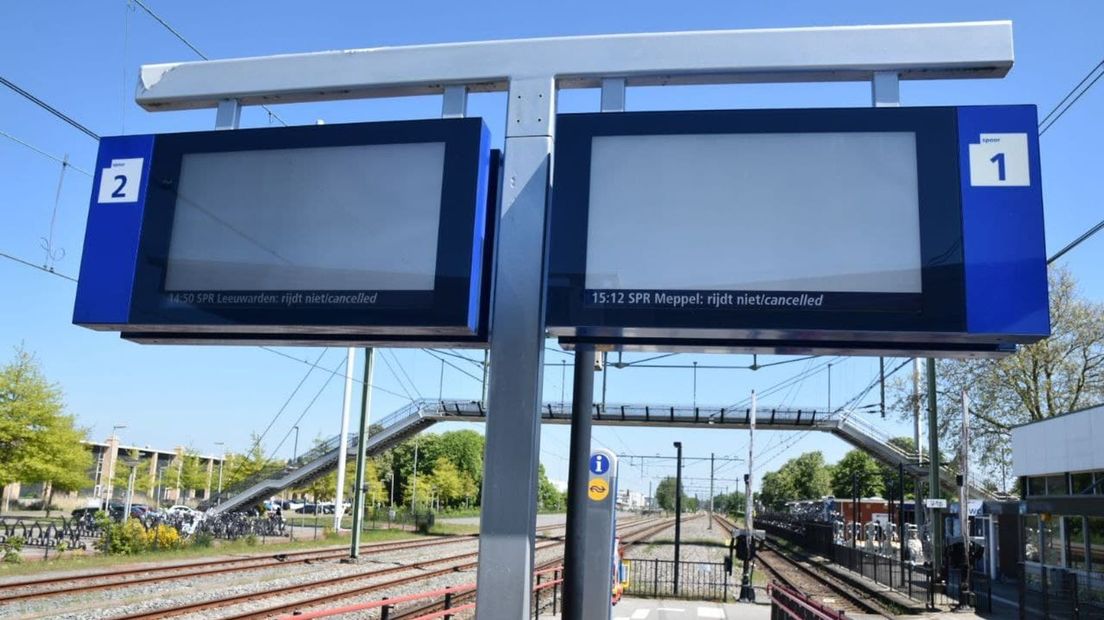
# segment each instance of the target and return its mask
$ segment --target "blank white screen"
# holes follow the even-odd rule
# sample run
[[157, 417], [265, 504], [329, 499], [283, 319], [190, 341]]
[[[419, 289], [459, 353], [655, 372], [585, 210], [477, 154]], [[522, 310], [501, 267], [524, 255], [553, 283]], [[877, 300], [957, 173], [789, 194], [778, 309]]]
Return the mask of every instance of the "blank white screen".
[[166, 290], [243, 290], [432, 290], [434, 286], [445, 147], [444, 142], [187, 154], [183, 157], [166, 278]]
[[915, 136], [912, 132], [858, 133], [829, 133], [660, 135], [594, 137], [592, 145], [586, 284], [587, 289], [748, 290], [775, 291], [921, 293], [921, 262]]

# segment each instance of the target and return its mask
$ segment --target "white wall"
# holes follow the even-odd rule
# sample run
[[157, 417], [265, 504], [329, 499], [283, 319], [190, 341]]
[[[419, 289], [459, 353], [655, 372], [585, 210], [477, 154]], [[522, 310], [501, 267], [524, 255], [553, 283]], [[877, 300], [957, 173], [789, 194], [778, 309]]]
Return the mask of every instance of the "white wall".
[[1104, 469], [1104, 405], [1012, 429], [1013, 471], [1015, 476], [1033, 476], [1057, 473]]

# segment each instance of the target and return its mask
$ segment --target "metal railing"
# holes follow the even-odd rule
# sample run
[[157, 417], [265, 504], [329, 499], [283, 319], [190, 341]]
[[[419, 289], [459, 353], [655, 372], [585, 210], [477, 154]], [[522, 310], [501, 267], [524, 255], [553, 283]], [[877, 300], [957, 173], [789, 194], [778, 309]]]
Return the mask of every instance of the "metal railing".
[[624, 594], [643, 597], [668, 597], [723, 601], [728, 600], [731, 575], [725, 570], [725, 563], [682, 561], [678, 563], [678, 579], [676, 588], [674, 560], [649, 559], [635, 559], [628, 564], [628, 583]]
[[1018, 587], [1019, 618], [1023, 619], [1062, 620], [1104, 620], [1104, 575], [1074, 571], [1031, 564], [1020, 563], [1021, 577]]

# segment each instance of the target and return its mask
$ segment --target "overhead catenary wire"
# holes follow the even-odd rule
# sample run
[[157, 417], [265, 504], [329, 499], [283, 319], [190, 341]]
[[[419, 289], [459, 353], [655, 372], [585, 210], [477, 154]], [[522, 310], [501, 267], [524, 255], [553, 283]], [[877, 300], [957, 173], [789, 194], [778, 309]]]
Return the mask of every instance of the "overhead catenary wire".
[[4, 258], [39, 271], [65, 279], [74, 283], [78, 282], [77, 278], [68, 275], [40, 265], [35, 264], [31, 262], [13, 255], [0, 251], [0, 257]]
[[1043, 135], [1087, 92], [1104, 76], [1104, 59], [1101, 59], [1062, 99], [1039, 123], [1039, 136]]
[[[0, 135], [29, 149], [39, 154], [60, 164], [65, 164], [66, 160], [50, 153], [0, 129]], [[91, 178], [92, 174], [90, 172], [71, 163], [67, 163], [68, 167]]]
[[333, 371], [306, 406], [281, 440], [269, 455], [268, 460], [273, 460], [276, 454], [291, 435], [295, 427], [299, 424], [328, 386], [332, 380], [345, 366], [347, 359], [342, 360]]
[[53, 115], [94, 140], [99, 141], [100, 135], [93, 131], [78, 121], [46, 102], [4, 77], [0, 75], [0, 83], [33, 103], [37, 106]]

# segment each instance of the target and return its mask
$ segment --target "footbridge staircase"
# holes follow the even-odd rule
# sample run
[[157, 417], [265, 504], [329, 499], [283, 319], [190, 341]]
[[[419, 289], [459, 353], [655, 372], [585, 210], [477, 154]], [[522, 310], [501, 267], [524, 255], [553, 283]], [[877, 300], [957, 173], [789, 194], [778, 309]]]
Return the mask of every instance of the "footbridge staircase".
[[[832, 434], [892, 466], [902, 465], [905, 472], [912, 477], [926, 476], [929, 464], [891, 442], [888, 435], [853, 412], [839, 411], [830, 413], [809, 409], [759, 407], [755, 417], [756, 427], [762, 430], [818, 431]], [[358, 436], [353, 432], [342, 447], [338, 437], [332, 438], [292, 461], [263, 470], [207, 500], [204, 507], [215, 513], [243, 509], [290, 488], [301, 487], [335, 469], [342, 449], [350, 456], [355, 456]], [[593, 405], [592, 418], [594, 425], [611, 426], [629, 426], [748, 429], [752, 420], [749, 408], [726, 408], [661, 404], [611, 403]], [[421, 399], [414, 401], [373, 424], [366, 445], [367, 456], [374, 456], [439, 422], [485, 422], [487, 412], [482, 402], [456, 399]], [[548, 424], [570, 424], [571, 404], [557, 402], [541, 405], [542, 422]], [[941, 471], [940, 483], [945, 489], [955, 490], [955, 471], [945, 467]], [[974, 498], [995, 499], [987, 490], [971, 485], [970, 494]]]

